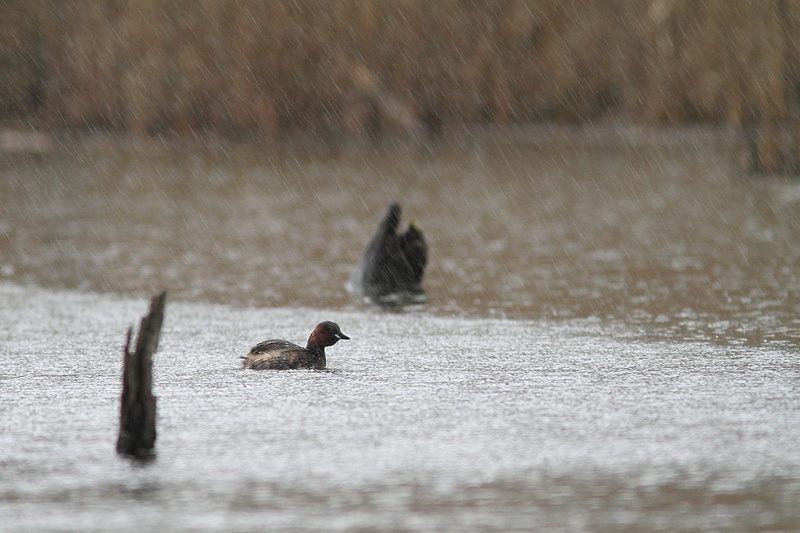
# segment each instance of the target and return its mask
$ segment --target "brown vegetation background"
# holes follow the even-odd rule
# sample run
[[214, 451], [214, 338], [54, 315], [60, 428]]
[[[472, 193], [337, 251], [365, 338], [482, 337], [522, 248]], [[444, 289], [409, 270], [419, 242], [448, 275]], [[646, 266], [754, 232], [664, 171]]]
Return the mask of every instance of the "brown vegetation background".
[[293, 0], [0, 0], [0, 118], [36, 117], [51, 127], [87, 127], [150, 133], [207, 129], [230, 134], [305, 129], [347, 133], [406, 124], [403, 112], [424, 118], [432, 125], [507, 124], [540, 121], [586, 121], [612, 115], [647, 124], [707, 122], [738, 125], [757, 124], [771, 131], [796, 128], [800, 95], [800, 0], [512, 0], [490, 1], [454, 0], [341, 0], [329, 2]]

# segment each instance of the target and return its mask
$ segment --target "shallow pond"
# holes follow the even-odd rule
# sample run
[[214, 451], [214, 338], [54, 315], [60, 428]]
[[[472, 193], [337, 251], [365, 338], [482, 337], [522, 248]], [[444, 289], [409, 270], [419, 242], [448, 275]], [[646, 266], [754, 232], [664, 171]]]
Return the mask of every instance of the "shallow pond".
[[[391, 143], [377, 146], [225, 144], [165, 145], [67, 141], [47, 155], [3, 157], [0, 189], [0, 396], [0, 529], [17, 530], [577, 530], [794, 530], [800, 522], [800, 359], [797, 342], [800, 186], [784, 180], [750, 180], [737, 174], [727, 140], [699, 133], [658, 135], [628, 132], [554, 140], [553, 134], [459, 139], [425, 150]], [[342, 287], [390, 200], [398, 200], [429, 237], [428, 304], [403, 312], [387, 312], [356, 305]], [[170, 290], [161, 347], [154, 361], [159, 433], [154, 460], [142, 463], [115, 456], [124, 330], [146, 311], [146, 299], [162, 287]], [[334, 319], [352, 339], [328, 349], [327, 371], [254, 372], [241, 370], [238, 357], [259, 341], [275, 336], [303, 344], [315, 323]]]

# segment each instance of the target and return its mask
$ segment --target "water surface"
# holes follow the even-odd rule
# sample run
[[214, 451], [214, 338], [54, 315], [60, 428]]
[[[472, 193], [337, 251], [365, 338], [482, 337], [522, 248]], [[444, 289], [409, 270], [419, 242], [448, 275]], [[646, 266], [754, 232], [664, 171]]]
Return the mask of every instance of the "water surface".
[[759, 328], [759, 335], [786, 338], [800, 300], [800, 185], [778, 179], [752, 179], [740, 174], [729, 139], [697, 132], [648, 134], [636, 130], [602, 131], [560, 140], [551, 132], [515, 137], [459, 137], [425, 150], [404, 144], [270, 143], [235, 144], [213, 141], [188, 143], [68, 141], [44, 156], [15, 156], [2, 159], [0, 187], [0, 267], [6, 278], [39, 285], [145, 296], [165, 287], [182, 300], [268, 307], [293, 305], [339, 307], [351, 302], [343, 286], [389, 203], [395, 199], [404, 207], [405, 221], [416, 220], [430, 241], [432, 260], [425, 280], [432, 313], [533, 318], [600, 318], [665, 326], [689, 336], [706, 336], [702, 324], [729, 323], [742, 339]]
[[[43, 156], [5, 156], [0, 170], [0, 359], [0, 527], [9, 530], [516, 530], [593, 531], [646, 530], [795, 530], [800, 522], [800, 362], [797, 340], [800, 187], [782, 179], [751, 180], [737, 173], [728, 139], [698, 134], [628, 133], [555, 140], [550, 136], [459, 138], [427, 150], [388, 143], [376, 146], [202, 143], [175, 145], [67, 141]], [[390, 200], [397, 200], [426, 233], [431, 245], [427, 306], [401, 313], [362, 308], [342, 288]], [[124, 330], [145, 312], [148, 297], [164, 287], [170, 291], [161, 346], [154, 362], [159, 431], [156, 459], [142, 464], [115, 456]], [[238, 356], [259, 341], [275, 336], [302, 343], [317, 321], [335, 319], [350, 338], [328, 350], [328, 371], [253, 372], [240, 369]]]

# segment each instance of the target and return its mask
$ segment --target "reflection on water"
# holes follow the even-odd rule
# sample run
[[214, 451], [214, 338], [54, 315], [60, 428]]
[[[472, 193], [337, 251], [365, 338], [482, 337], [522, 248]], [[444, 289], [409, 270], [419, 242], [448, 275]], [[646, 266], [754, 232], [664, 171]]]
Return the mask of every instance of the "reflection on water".
[[[687, 529], [792, 530], [800, 520], [800, 360], [797, 354], [800, 239], [800, 187], [784, 180], [749, 180], [736, 174], [726, 141], [711, 136], [666, 134], [642, 139], [631, 135], [553, 142], [537, 135], [511, 140], [457, 140], [426, 151], [406, 146], [193, 145], [67, 144], [45, 156], [7, 156], [0, 160], [0, 387], [0, 523], [12, 530], [67, 529], [522, 530], [663, 530]], [[421, 226], [432, 251], [426, 277], [427, 305], [404, 314], [357, 306], [343, 288], [377, 223], [392, 199]], [[156, 460], [141, 465], [115, 456], [122, 345], [127, 326], [141, 316], [152, 293], [170, 290], [164, 334], [155, 363], [159, 421]], [[304, 344], [311, 327], [323, 320], [336, 320], [353, 340], [329, 351], [329, 371], [247, 372], [237, 358], [258, 342], [275, 336]]]

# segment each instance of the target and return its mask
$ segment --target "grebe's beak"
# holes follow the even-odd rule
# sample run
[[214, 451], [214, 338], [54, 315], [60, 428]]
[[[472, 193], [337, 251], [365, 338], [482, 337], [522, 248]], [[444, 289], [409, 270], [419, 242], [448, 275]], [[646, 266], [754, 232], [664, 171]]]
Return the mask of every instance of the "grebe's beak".
[[337, 339], [340, 340], [350, 340], [350, 338], [344, 334], [340, 332], [336, 334]]

